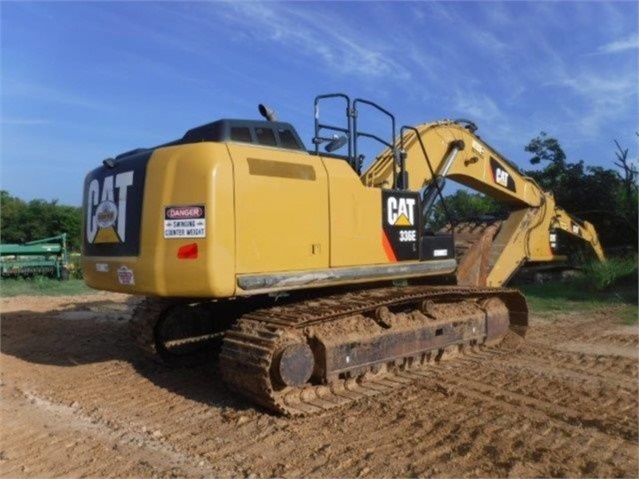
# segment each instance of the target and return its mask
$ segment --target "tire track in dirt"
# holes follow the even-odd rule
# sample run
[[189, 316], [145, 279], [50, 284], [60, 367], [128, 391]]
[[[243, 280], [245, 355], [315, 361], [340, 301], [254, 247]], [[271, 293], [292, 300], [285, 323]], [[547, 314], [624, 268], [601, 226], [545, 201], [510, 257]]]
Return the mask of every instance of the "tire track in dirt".
[[[632, 440], [637, 437], [639, 433], [635, 416], [637, 392], [637, 384], [627, 384], [628, 389], [612, 388], [600, 381], [594, 384], [587, 381], [573, 381], [567, 382], [548, 373], [547, 369], [513, 368], [519, 358], [509, 357], [504, 361], [496, 362], [482, 362], [480, 374], [469, 375], [466, 370], [455, 369], [457, 377], [472, 382], [490, 384], [501, 393], [508, 392], [513, 396], [534, 399], [546, 404], [546, 409], [554, 409], [559, 413], [575, 421], [594, 425], [608, 433], [612, 431], [621, 437]], [[462, 360], [461, 363], [468, 364], [468, 360]]]
[[552, 357], [553, 365], [558, 365], [562, 368], [585, 372], [603, 377], [609, 377], [624, 381], [629, 379], [633, 380], [637, 377], [639, 370], [639, 363], [638, 358], [609, 355], [601, 355], [579, 351], [566, 351], [557, 349], [557, 345], [538, 342], [527, 339], [522, 348], [521, 354], [526, 356], [527, 359], [532, 358], [547, 362], [547, 358]]
[[[209, 435], [205, 425], [213, 413], [207, 404], [185, 398], [155, 385], [138, 376], [132, 371], [126, 381], [118, 381], [118, 389], [111, 388], [111, 384], [95, 382], [88, 384], [86, 388], [69, 390], [57, 395], [56, 400], [63, 402], [73, 399], [81, 403], [90, 416], [101, 423], [110, 425], [118, 430], [133, 431], [144, 437], [151, 435], [158, 443], [170, 445], [170, 450], [184, 458], [190, 463], [197, 464], [204, 461], [208, 468], [209, 472], [217, 470], [209, 460], [216, 458], [205, 450], [193, 450], [192, 443], [188, 438], [196, 437], [195, 443], [210, 442], [202, 440]], [[192, 377], [187, 380], [180, 379], [174, 384], [181, 389], [195, 384]], [[201, 383], [203, 378], [198, 378], [197, 383]]]
[[[20, 434], [3, 437], [2, 449], [5, 456], [11, 458], [21, 457], [21, 461], [12, 462], [12, 466], [2, 468], [4, 477], [70, 477], [76, 471], [82, 471], [82, 475], [98, 477], [117, 475], [118, 468], [113, 469], [113, 464], [105, 464], [97, 459], [104, 451], [127, 458], [120, 472], [148, 469], [143, 463], [153, 464], [161, 470], [168, 469], [182, 475], [192, 475], [195, 469], [190, 458], [179, 453], [155, 437], [136, 433], [131, 430], [119, 430], [86, 413], [75, 403], [71, 406], [64, 405], [31, 391], [25, 391], [13, 387], [11, 392], [3, 391], [2, 405], [3, 428], [10, 431], [21, 430]], [[27, 415], [41, 427], [23, 430], [19, 426], [17, 412]], [[105, 446], [105, 442], [114, 445]], [[28, 451], [23, 450], [28, 444]]]
[[[594, 448], [599, 450], [598, 458], [602, 466], [613, 466], [634, 460], [637, 454], [636, 442], [615, 436], [611, 436], [590, 424], [584, 424], [569, 410], [557, 410], [556, 406], [520, 395], [509, 393], [482, 383], [473, 383], [468, 380], [437, 373], [433, 380], [436, 386], [446, 389], [450, 394], [463, 397], [480, 412], [479, 420], [469, 424], [464, 424], [465, 431], [478, 430], [481, 436], [488, 439], [482, 446], [476, 446], [467, 451], [477, 457], [484, 455], [491, 457], [495, 468], [501, 468], [504, 473], [518, 475], [516, 468], [520, 463], [513, 453], [521, 446], [527, 453], [521, 457], [528, 460], [545, 458], [555, 464], [581, 463], [587, 460]], [[448, 459], [454, 471], [463, 469], [475, 474], [477, 467], [487, 467], [482, 459], [469, 465], [452, 456]], [[526, 429], [534, 431], [537, 438], [537, 443], [517, 444], [517, 438], [528, 437]], [[484, 427], [498, 411], [498, 418], [491, 421], [502, 421], [502, 427], [493, 431]], [[580, 456], [571, 444], [587, 444], [584, 454]], [[557, 476], [558, 471], [540, 470], [539, 476]], [[566, 472], [558, 474], [561, 476], [572, 475]], [[618, 461], [615, 456], [622, 457], [623, 461]], [[604, 473], [595, 475], [608, 476]], [[621, 475], [628, 475], [627, 471]]]
[[[548, 345], [556, 342], [557, 338], [570, 337], [572, 341], [579, 341], [585, 343], [618, 346], [636, 349], [639, 345], [639, 329], [635, 326], [624, 326], [618, 325], [611, 328], [607, 317], [602, 315], [601, 321], [594, 321], [590, 318], [583, 321], [574, 318], [574, 315], [561, 315], [552, 321], [535, 318], [531, 321], [532, 327], [526, 339], [531, 342], [539, 342]], [[599, 313], [592, 313], [596, 317]], [[583, 327], [585, 323], [588, 327]]]
[[497, 364], [496, 367], [510, 368], [562, 379], [566, 381], [574, 381], [582, 383], [605, 386], [620, 389], [622, 393], [628, 393], [636, 395], [638, 386], [635, 379], [627, 375], [599, 373], [595, 371], [584, 372], [582, 367], [572, 367], [562, 364], [560, 360], [552, 361], [557, 358], [534, 359], [532, 355], [525, 357], [511, 357], [508, 362]]
[[[455, 398], [462, 395], [482, 410], [481, 434], [473, 434], [465, 416], [457, 418], [465, 424], [456, 444], [441, 448], [457, 451], [454, 471], [465, 471], [470, 475], [482, 475], [482, 461], [464, 461], [464, 456], [493, 457], [495, 467], [500, 467], [508, 474], [521, 475], [523, 469], [530, 471], [529, 461], [538, 459], [578, 436], [584, 436], [575, 444], [585, 444], [577, 454], [582, 460], [579, 470], [581, 474], [591, 475], [599, 469], [613, 475], [627, 475], [617, 464], [636, 459], [637, 426], [636, 421], [636, 383], [626, 377], [622, 384], [627, 388], [621, 399], [616, 397], [617, 391], [608, 391], [607, 401], [601, 403], [601, 393], [608, 390], [592, 388], [593, 381], [584, 381], [564, 387], [564, 381], [548, 375], [545, 368], [531, 369], [525, 359], [517, 357], [517, 352], [503, 350], [488, 359], [484, 356], [467, 356], [449, 364], [445, 364], [429, 369], [432, 379], [425, 379], [421, 385], [442, 389]], [[522, 456], [521, 460], [499, 461], [499, 448], [478, 445], [477, 436], [491, 437], [498, 442], [511, 442], [518, 447], [525, 424], [532, 416], [539, 426], [550, 424], [544, 435], [550, 435], [554, 440], [529, 442], [526, 449], [534, 449], [533, 453]], [[492, 431], [491, 425], [504, 420], [499, 417], [489, 417], [485, 412], [486, 408], [490, 411], [498, 410], [516, 419]], [[607, 452], [599, 465], [587, 459], [591, 446]], [[538, 469], [536, 475], [566, 475], [560, 467], [554, 470]], [[436, 448], [423, 455], [425, 461], [441, 459]], [[569, 447], [567, 456], [557, 460], [559, 464], [575, 462]], [[584, 368], [578, 377], [587, 377]], [[524, 375], [521, 365], [516, 361], [524, 361]], [[595, 383], [601, 386], [601, 378], [596, 378]], [[430, 475], [438, 470], [427, 470]], [[539, 360], [536, 366], [545, 366]], [[592, 393], [584, 396], [584, 390]], [[553, 358], [547, 358], [549, 365]]]
[[[623, 417], [618, 416], [606, 417], [597, 416], [596, 402], [579, 400], [584, 397], [577, 394], [570, 395], [573, 406], [569, 407], [561, 396], [557, 396], [558, 387], [546, 381], [535, 381], [529, 380], [516, 382], [514, 375], [509, 377], [493, 373], [477, 376], [473, 379], [467, 375], [457, 373], [454, 378], [444, 374], [437, 374], [439, 384], [455, 388], [456, 392], [465, 387], [469, 394], [482, 395], [489, 400], [510, 405], [525, 410], [526, 414], [540, 413], [545, 415], [552, 420], [558, 420], [575, 427], [594, 429], [606, 435], [617, 436], [630, 442], [637, 437], [637, 429], [636, 424], [632, 424]], [[605, 410], [600, 412], [605, 414]]]
[[[372, 414], [388, 409], [394, 409], [390, 415], [393, 419], [375, 429], [371, 429], [371, 421], [364, 418], [361, 424], [356, 421], [337, 428], [338, 432], [349, 433], [350, 440], [341, 445], [341, 452], [351, 459], [345, 462], [340, 461], [334, 473], [338, 477], [350, 476], [354, 470], [358, 476], [365, 469], [379, 470], [379, 467], [386, 467], [388, 476], [398, 476], [410, 475], [410, 469], [416, 458], [424, 456], [428, 453], [432, 455], [449, 446], [443, 438], [456, 434], [462, 423], [470, 419], [474, 413], [463, 405], [451, 403], [441, 393], [434, 391], [428, 396], [436, 400], [431, 404], [424, 406], [424, 396], [415, 394], [415, 385], [390, 396], [385, 400], [398, 405], [395, 409], [379, 403], [372, 404]], [[349, 451], [364, 451], [364, 456], [360, 458]], [[393, 457], [393, 464], [382, 464], [389, 457]], [[453, 415], [457, 421], [453, 422], [443, 418]]]

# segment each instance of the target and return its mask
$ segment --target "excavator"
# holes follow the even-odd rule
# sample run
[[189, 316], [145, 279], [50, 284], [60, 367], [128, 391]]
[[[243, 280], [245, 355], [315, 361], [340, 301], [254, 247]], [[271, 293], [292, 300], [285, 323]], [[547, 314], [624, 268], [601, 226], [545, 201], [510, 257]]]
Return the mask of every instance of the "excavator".
[[[561, 257], [562, 244], [568, 236], [584, 241], [601, 261], [605, 257], [593, 225], [574, 218], [554, 203], [554, 197], [478, 136], [476, 124], [465, 120], [448, 120], [398, 128], [393, 114], [372, 101], [335, 93], [315, 97], [313, 148], [308, 151], [292, 124], [279, 121], [272, 109], [259, 105], [263, 120], [222, 119], [188, 130], [182, 138], [151, 148], [139, 148], [105, 160], [85, 177], [83, 200], [83, 270], [85, 282], [92, 288], [142, 296], [131, 317], [131, 333], [140, 350], [166, 364], [184, 366], [217, 357], [222, 377], [229, 389], [268, 409], [287, 416], [313, 414], [401, 387], [414, 381], [428, 365], [498, 344], [509, 334], [524, 336], [528, 325], [528, 308], [522, 293], [505, 285], [524, 263], [551, 263]], [[449, 179], [504, 203], [510, 213], [504, 219], [434, 228], [431, 220], [437, 204], [445, 206], [444, 185]], [[362, 118], [374, 118], [388, 127], [388, 138], [361, 129]], [[320, 106], [345, 110], [344, 120], [331, 124], [320, 121]], [[363, 141], [382, 144], [382, 151], [364, 169]]]

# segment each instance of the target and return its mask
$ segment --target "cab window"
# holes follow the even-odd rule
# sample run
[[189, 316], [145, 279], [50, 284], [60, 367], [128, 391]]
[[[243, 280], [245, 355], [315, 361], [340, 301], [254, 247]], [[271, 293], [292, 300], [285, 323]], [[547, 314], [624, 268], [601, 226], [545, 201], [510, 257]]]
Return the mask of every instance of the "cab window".
[[278, 129], [278, 133], [280, 140], [281, 145], [283, 148], [294, 149], [302, 149], [298, 143], [297, 140], [291, 131], [287, 129]]
[[271, 128], [261, 128], [257, 127], [255, 131], [258, 143], [262, 145], [271, 146], [276, 146], [277, 144], [274, 132]]
[[250, 129], [247, 127], [232, 127], [230, 135], [231, 140], [241, 142], [251, 143], [252, 141]]

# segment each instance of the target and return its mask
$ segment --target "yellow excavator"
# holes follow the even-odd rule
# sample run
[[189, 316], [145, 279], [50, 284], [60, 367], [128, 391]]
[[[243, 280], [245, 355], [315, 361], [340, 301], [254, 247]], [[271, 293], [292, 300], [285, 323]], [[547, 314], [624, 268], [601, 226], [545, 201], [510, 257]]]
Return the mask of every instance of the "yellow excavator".
[[[229, 388], [272, 410], [289, 415], [312, 414], [411, 383], [423, 367], [469, 350], [499, 343], [510, 330], [523, 336], [529, 323], [526, 301], [517, 290], [503, 287], [523, 263], [557, 261], [565, 235], [583, 239], [600, 259], [605, 258], [592, 224], [575, 219], [556, 205], [553, 197], [476, 135], [476, 125], [467, 121], [442, 121], [396, 130], [395, 116], [374, 102], [337, 93], [317, 96], [315, 102], [313, 149], [307, 150], [292, 124], [278, 121], [272, 109], [259, 105], [264, 120], [223, 119], [189, 130], [181, 139], [151, 148], [141, 148], [106, 159], [85, 177], [83, 201], [83, 272], [86, 283], [93, 288], [145, 296], [133, 313], [130, 330], [141, 350], [168, 364], [187, 365], [218, 355], [222, 375]], [[446, 202], [441, 190], [448, 178], [506, 204], [510, 212], [504, 220], [464, 224], [441, 229], [430, 227], [436, 202]], [[389, 140], [360, 129], [362, 112], [389, 121]], [[320, 107], [344, 105], [344, 123], [330, 124], [320, 122]], [[382, 143], [383, 151], [363, 170], [362, 140]]]

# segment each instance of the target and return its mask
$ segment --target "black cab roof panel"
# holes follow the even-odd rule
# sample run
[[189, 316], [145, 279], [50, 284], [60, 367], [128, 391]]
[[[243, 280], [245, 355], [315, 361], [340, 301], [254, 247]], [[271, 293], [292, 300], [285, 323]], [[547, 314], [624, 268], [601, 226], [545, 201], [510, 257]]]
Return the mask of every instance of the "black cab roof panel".
[[150, 148], [137, 148], [118, 155], [114, 159], [118, 160], [142, 152], [165, 147], [202, 142], [221, 142], [232, 141], [292, 150], [307, 152], [303, 142], [292, 125], [285, 122], [250, 120], [223, 119], [196, 127], [187, 131], [182, 138]]
[[212, 141], [216, 142], [233, 141], [251, 143], [256, 145], [276, 147], [288, 149], [306, 151], [305, 146], [293, 126], [286, 122], [250, 120], [223, 119], [188, 130], [179, 143], [192, 143], [204, 141]]

